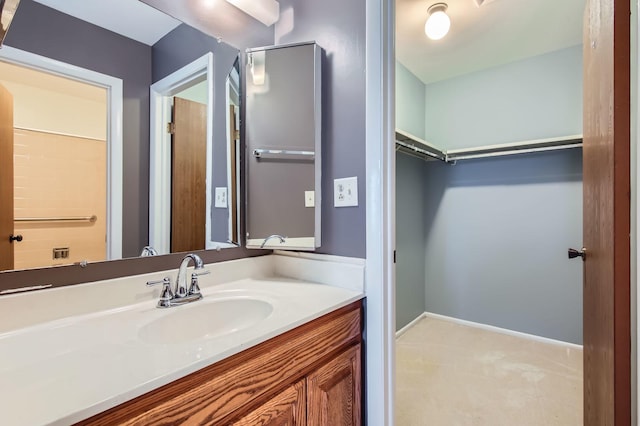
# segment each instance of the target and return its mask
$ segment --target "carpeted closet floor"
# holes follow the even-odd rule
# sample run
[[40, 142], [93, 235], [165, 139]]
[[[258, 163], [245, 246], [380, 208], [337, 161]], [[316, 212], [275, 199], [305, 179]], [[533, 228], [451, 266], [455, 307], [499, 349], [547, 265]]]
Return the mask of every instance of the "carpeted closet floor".
[[461, 425], [488, 426], [539, 425], [582, 426], [582, 349], [576, 346], [545, 343], [468, 326], [449, 321], [426, 317], [397, 338], [396, 361], [396, 425], [454, 426]]

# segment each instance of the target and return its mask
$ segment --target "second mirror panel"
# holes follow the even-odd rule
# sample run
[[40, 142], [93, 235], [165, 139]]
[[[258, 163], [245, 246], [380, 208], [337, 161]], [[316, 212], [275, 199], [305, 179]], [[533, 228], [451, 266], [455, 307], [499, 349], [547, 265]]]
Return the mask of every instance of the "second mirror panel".
[[299, 44], [267, 48], [251, 49], [247, 52], [246, 87], [247, 200], [247, 247], [304, 250], [313, 250], [320, 246], [321, 186], [321, 48], [314, 43]]

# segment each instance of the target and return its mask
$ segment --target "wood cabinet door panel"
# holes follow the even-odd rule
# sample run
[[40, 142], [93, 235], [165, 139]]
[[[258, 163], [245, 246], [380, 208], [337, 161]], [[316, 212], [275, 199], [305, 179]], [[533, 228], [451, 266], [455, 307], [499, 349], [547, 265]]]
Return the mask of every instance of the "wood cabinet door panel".
[[307, 420], [309, 426], [333, 425], [338, 426], [359, 426], [361, 422], [361, 344], [352, 347], [324, 365], [307, 377], [307, 390], [308, 394], [307, 411]]
[[302, 380], [289, 387], [282, 392], [239, 420], [232, 423], [233, 426], [306, 426], [306, 382]]

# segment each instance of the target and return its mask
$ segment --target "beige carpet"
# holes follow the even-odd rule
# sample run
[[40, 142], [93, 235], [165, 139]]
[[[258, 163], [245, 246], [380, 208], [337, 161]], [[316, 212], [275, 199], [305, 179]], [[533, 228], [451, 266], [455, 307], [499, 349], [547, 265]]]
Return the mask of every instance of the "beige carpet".
[[533, 341], [438, 319], [424, 318], [398, 338], [396, 353], [396, 425], [401, 426], [421, 425], [436, 426], [454, 426], [461, 425], [514, 426], [543, 425], [574, 426], [582, 425], [582, 349]]

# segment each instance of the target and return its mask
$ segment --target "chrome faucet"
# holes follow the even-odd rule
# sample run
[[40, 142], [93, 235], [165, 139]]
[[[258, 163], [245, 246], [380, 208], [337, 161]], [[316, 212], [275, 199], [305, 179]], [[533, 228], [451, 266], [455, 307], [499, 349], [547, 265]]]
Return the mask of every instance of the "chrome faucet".
[[281, 243], [285, 243], [287, 238], [277, 234], [273, 234], [275, 235], [271, 235], [265, 238], [260, 246], [260, 248], [264, 248], [265, 245], [270, 239], [277, 238], [279, 239]]
[[158, 255], [158, 252], [151, 246], [148, 245], [144, 247], [143, 248], [141, 252], [140, 257], [145, 257]]
[[[197, 254], [188, 254], [183, 259], [180, 265], [176, 279], [175, 297], [186, 297], [192, 295], [200, 295], [201, 298], [200, 290], [198, 286], [198, 276], [207, 274], [210, 272], [204, 269], [202, 260]], [[193, 260], [194, 266], [194, 270], [191, 276], [191, 284], [189, 288], [187, 288], [186, 270], [191, 260]]]
[[[171, 291], [171, 281], [170, 277], [166, 277], [158, 281], [151, 281], [147, 282], [147, 286], [162, 284], [163, 288], [160, 299], [157, 306], [163, 308], [182, 305], [202, 299], [202, 295], [198, 283], [198, 277], [210, 273], [208, 270], [204, 269], [202, 260], [197, 254], [188, 254], [183, 259], [180, 265], [176, 279], [175, 291]], [[194, 269], [191, 275], [190, 285], [187, 288], [187, 281], [186, 277], [188, 265], [192, 260], [194, 264]]]

